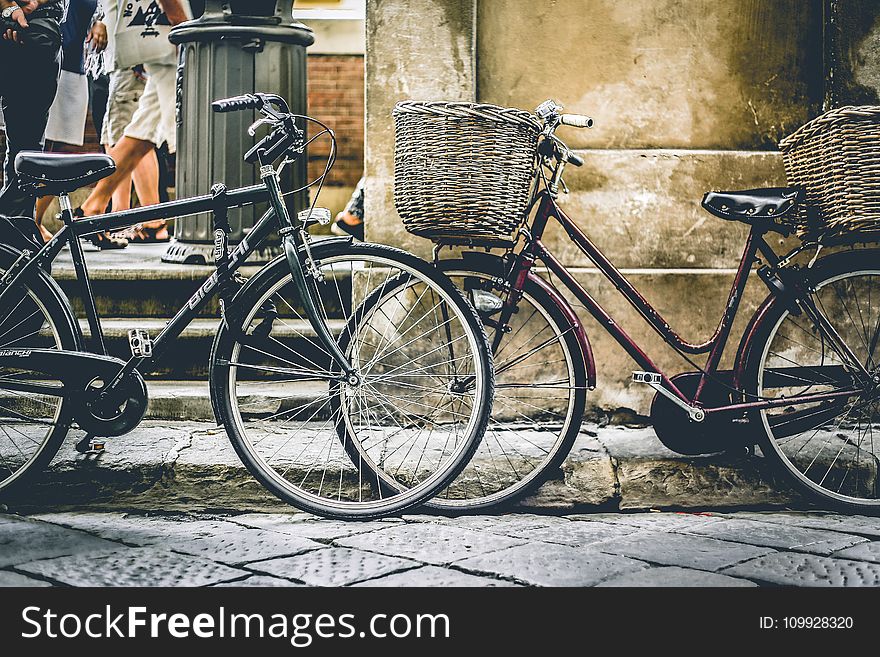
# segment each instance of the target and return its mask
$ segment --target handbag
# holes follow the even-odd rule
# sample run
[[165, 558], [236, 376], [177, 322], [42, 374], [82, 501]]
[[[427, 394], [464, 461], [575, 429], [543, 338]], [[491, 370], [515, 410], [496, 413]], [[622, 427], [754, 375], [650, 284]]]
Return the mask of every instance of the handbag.
[[48, 55], [54, 57], [61, 46], [62, 42], [61, 28], [58, 20], [51, 15], [28, 16], [29, 27], [25, 29], [21, 29], [16, 22], [11, 19], [0, 19], [0, 33], [11, 29], [19, 32], [22, 43], [28, 48], [28, 55], [35, 49], [39, 49]]
[[115, 33], [115, 51], [116, 65], [121, 68], [129, 68], [142, 64], [174, 64], [176, 60], [176, 48], [169, 40], [171, 26], [167, 16], [156, 0], [128, 0], [119, 4]]

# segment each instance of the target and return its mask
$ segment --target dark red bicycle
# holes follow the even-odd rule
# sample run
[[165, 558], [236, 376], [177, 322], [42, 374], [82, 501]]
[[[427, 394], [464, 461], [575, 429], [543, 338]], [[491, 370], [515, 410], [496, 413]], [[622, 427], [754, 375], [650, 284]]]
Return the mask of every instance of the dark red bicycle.
[[[659, 438], [677, 453], [698, 454], [745, 448], [773, 461], [798, 487], [827, 503], [862, 511], [879, 510], [880, 390], [880, 250], [853, 247], [820, 258], [816, 245], [806, 242], [779, 256], [766, 240], [769, 233], [791, 234], [791, 218], [803, 202], [800, 188], [780, 188], [705, 194], [702, 207], [720, 219], [742, 221], [751, 227], [722, 317], [713, 336], [700, 344], [685, 341], [557, 204], [565, 166], [584, 164], [554, 133], [560, 125], [592, 126], [588, 117], [561, 114], [562, 108], [549, 100], [537, 109], [540, 131], [530, 205], [518, 234], [501, 255], [467, 251], [460, 258], [437, 263], [469, 296], [482, 315], [496, 363], [496, 396], [491, 424], [471, 465], [432, 505], [446, 509], [473, 510], [514, 500], [536, 489], [565, 459], [580, 429], [588, 391], [596, 387], [596, 370], [588, 336], [558, 284], [566, 288], [637, 363], [632, 381], [655, 389], [651, 417]], [[669, 377], [577, 280], [541, 240], [550, 221], [558, 222], [571, 240], [665, 341], [693, 365], [694, 371]], [[732, 370], [720, 367], [750, 271], [757, 265], [757, 273], [771, 291], [748, 324], [738, 345]], [[702, 367], [691, 357], [706, 354]]]

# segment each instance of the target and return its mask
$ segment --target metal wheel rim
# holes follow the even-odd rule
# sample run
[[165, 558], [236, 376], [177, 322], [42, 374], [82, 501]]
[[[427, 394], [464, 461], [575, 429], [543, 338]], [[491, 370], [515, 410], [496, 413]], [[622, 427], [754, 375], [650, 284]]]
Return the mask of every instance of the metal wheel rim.
[[[293, 484], [279, 475], [275, 469], [255, 450], [242, 420], [237, 402], [233, 409], [233, 420], [239, 425], [239, 432], [245, 442], [252, 457], [259, 462], [262, 472], [279, 486], [295, 495], [315, 504], [334, 505], [341, 509], [356, 511], [381, 511], [383, 508], [397, 506], [401, 492], [384, 499], [361, 502], [337, 500], [316, 495]], [[429, 279], [404, 263], [383, 256], [371, 255], [353, 256], [341, 255], [321, 259], [321, 265], [332, 264], [342, 261], [379, 263], [408, 274], [432, 289], [447, 302], [450, 307], [455, 308], [450, 296]], [[260, 305], [273, 296], [282, 288], [292, 282], [289, 274], [278, 281], [260, 298], [242, 324], [247, 330], [259, 310]], [[422, 490], [435, 486], [436, 480], [444, 478], [447, 473], [441, 470], [421, 482], [418, 487], [409, 488], [404, 491]], [[476, 366], [475, 400], [484, 395], [485, 384], [484, 373]], [[230, 395], [234, 395], [237, 367], [230, 366], [228, 377]], [[479, 353], [474, 333], [465, 330], [471, 354]], [[471, 436], [478, 421], [478, 413], [472, 411], [465, 435]], [[469, 441], [465, 440], [461, 442], [451, 456], [456, 457], [467, 448]], [[235, 342], [232, 354], [234, 363], [242, 346]], [[460, 315], [460, 310], [456, 310], [456, 315], [464, 328], [468, 326]], [[372, 462], [370, 466], [376, 472], [384, 472]], [[458, 460], [450, 457], [450, 461]]]

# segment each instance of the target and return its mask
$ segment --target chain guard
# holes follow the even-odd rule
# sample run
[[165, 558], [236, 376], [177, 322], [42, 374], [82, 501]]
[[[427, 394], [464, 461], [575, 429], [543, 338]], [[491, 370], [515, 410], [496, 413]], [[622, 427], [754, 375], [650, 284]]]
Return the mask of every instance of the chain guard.
[[94, 388], [91, 381], [74, 397], [76, 401], [74, 405], [74, 418], [82, 430], [92, 436], [115, 437], [126, 434], [139, 425], [145, 415], [148, 404], [148, 394], [144, 379], [139, 372], [134, 371], [120, 385], [115, 392], [113, 401], [98, 402], [96, 397], [101, 388]]
[[146, 412], [148, 400], [145, 382], [139, 372], [131, 373], [115, 392], [113, 401], [98, 405], [96, 401], [102, 386], [113, 380], [125, 365], [124, 361], [113, 357], [82, 352], [62, 350], [21, 348], [23, 349], [0, 349], [0, 367], [7, 367], [45, 374], [50, 380], [63, 382], [63, 397], [70, 402], [71, 414], [81, 428], [93, 436], [114, 437], [125, 434], [137, 426]]
[[[732, 417], [726, 414], [718, 418], [708, 415], [704, 421], [699, 423], [691, 421], [685, 411], [658, 393], [654, 396], [651, 406], [650, 415], [655, 432], [662, 443], [672, 451], [686, 455], [695, 455], [721, 452], [743, 444], [742, 439], [743, 429], [731, 421]], [[704, 409], [731, 404], [731, 391], [719, 383], [708, 378], [700, 395], [700, 400]], [[682, 393], [691, 399], [695, 393], [701, 377], [700, 372], [690, 372], [673, 376], [671, 380]], [[719, 371], [718, 376], [722, 377], [725, 373]]]

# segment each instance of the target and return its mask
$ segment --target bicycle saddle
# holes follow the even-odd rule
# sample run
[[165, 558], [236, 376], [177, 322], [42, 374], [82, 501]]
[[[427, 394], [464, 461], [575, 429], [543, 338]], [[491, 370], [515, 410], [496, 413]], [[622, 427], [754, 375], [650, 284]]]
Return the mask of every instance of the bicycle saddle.
[[798, 188], [768, 188], [729, 192], [707, 192], [702, 201], [702, 206], [710, 213], [722, 219], [740, 221], [751, 225], [757, 220], [768, 222], [772, 222], [791, 213], [803, 199], [803, 190]]
[[57, 195], [69, 193], [111, 175], [116, 169], [115, 161], [109, 156], [104, 154], [67, 154], [45, 153], [34, 151], [22, 151], [15, 159], [15, 170], [19, 178], [19, 187], [25, 192], [38, 196]]

